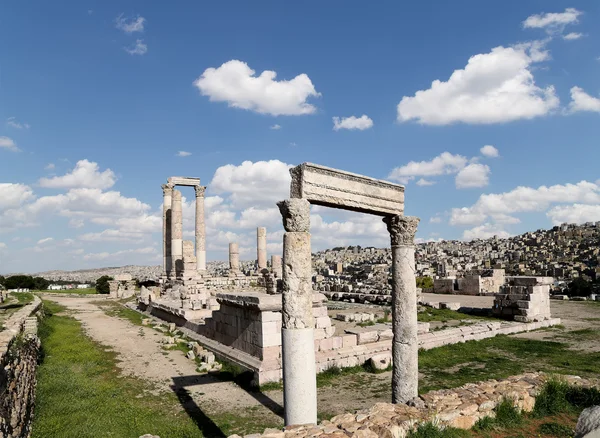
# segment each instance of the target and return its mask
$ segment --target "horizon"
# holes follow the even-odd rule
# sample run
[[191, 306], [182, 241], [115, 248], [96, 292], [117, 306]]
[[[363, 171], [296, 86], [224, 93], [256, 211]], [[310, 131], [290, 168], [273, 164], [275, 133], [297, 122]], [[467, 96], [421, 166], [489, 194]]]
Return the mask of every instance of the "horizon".
[[[222, 4], [200, 5], [190, 2], [167, 5], [134, 2], [85, 5], [74, 2], [50, 5], [43, 2], [3, 4], [0, 38], [12, 42], [1, 56], [0, 117], [0, 272], [32, 273], [94, 269], [97, 264], [151, 266], [162, 264], [162, 185], [172, 175], [190, 175], [206, 185], [206, 261], [226, 261], [228, 242], [239, 242], [242, 260], [252, 260], [256, 251], [256, 227], [267, 227], [267, 253], [281, 254], [283, 230], [276, 202], [289, 197], [289, 167], [310, 162], [406, 186], [406, 214], [420, 217], [417, 242], [513, 236], [566, 223], [581, 224], [600, 220], [600, 177], [598, 170], [600, 127], [600, 36], [594, 24], [600, 17], [600, 4], [592, 1], [535, 1], [524, 4], [489, 4], [468, 0], [460, 9], [450, 4], [360, 4], [335, 1], [326, 3], [240, 5], [232, 9]], [[389, 235], [380, 217], [312, 206], [311, 211], [312, 252], [338, 246], [389, 247]], [[184, 240], [194, 239], [194, 198], [192, 189], [183, 189]]]

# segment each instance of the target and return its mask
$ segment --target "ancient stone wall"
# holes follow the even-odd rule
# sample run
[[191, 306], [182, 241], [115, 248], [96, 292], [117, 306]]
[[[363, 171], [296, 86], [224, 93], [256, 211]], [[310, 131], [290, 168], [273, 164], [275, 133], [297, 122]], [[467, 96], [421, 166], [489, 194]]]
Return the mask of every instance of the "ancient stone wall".
[[522, 322], [543, 321], [551, 318], [550, 311], [550, 285], [553, 279], [548, 277], [514, 277], [509, 285], [502, 287], [500, 293], [495, 296], [494, 305], [492, 310], [494, 314], [500, 317], [517, 321]]
[[37, 334], [37, 318], [32, 315], [41, 307], [41, 301], [38, 297], [34, 297], [34, 302], [25, 306], [10, 316], [4, 324], [5, 328], [0, 334], [0, 436], [7, 437], [25, 437], [29, 436], [33, 414], [36, 384], [36, 369], [40, 344]]

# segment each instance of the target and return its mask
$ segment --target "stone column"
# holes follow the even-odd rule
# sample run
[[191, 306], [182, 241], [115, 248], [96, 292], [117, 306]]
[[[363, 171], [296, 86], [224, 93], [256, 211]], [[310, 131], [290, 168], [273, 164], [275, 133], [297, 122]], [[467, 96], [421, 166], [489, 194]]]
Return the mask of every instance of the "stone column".
[[391, 216], [383, 219], [386, 224], [391, 237], [392, 263], [392, 325], [393, 335], [392, 354], [393, 364], [392, 387], [392, 403], [405, 403], [418, 396], [418, 349], [417, 326], [417, 308], [414, 245], [414, 238], [420, 218], [403, 216]]
[[171, 222], [171, 253], [172, 261], [171, 276], [177, 276], [182, 271], [183, 265], [183, 254], [182, 239], [183, 235], [182, 198], [181, 191], [174, 189], [172, 193]]
[[230, 266], [229, 275], [232, 276], [236, 276], [240, 273], [239, 256], [239, 247], [238, 243], [232, 242], [229, 245], [229, 262]]
[[163, 194], [163, 276], [168, 278], [170, 276], [172, 264], [171, 255], [171, 216], [172, 198], [173, 186], [166, 184], [162, 184]]
[[206, 271], [206, 241], [205, 222], [204, 203], [206, 186], [195, 186], [196, 204], [195, 230], [196, 248], [196, 255], [197, 269], [200, 273]]
[[271, 264], [272, 272], [275, 274], [276, 278], [282, 279], [282, 261], [281, 256], [277, 255], [272, 255], [271, 258]]
[[262, 269], [267, 269], [267, 260], [266, 237], [266, 227], [258, 227], [257, 230], [257, 271], [260, 273]]
[[314, 324], [312, 308], [313, 299], [310, 235], [310, 203], [304, 199], [290, 199], [277, 204], [284, 220], [283, 224], [286, 232], [283, 238], [283, 286], [282, 309], [282, 354], [284, 397], [285, 425], [317, 423], [317, 402], [314, 339]]

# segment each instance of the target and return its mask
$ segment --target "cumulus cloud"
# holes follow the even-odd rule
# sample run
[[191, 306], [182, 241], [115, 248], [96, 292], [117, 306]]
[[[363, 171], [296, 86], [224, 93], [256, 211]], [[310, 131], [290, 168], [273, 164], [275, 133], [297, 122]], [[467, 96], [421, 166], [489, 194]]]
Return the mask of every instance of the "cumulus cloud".
[[522, 23], [524, 28], [541, 28], [546, 30], [547, 32], [552, 33], [562, 32], [566, 25], [577, 24], [580, 16], [583, 12], [573, 8], [567, 8], [564, 12], [558, 13], [544, 13], [531, 15]]
[[152, 256], [155, 256], [154, 259], [158, 260], [159, 252], [157, 248], [151, 247], [145, 247], [143, 248], [131, 249], [114, 252], [110, 253], [111, 252], [90, 253], [83, 255], [83, 259], [88, 261], [113, 260], [117, 259], [118, 260], [123, 258], [123, 256], [130, 256], [134, 254], [140, 254]]
[[280, 130], [281, 128], [282, 127], [278, 124], [275, 124], [269, 127], [271, 128], [269, 129], [274, 130]]
[[32, 189], [28, 185], [17, 183], [0, 183], [0, 212], [10, 209], [17, 208], [26, 202], [31, 200], [35, 197]]
[[421, 186], [430, 186], [436, 184], [436, 182], [431, 180], [428, 180], [424, 178], [420, 178], [416, 183], [416, 185]]
[[135, 43], [127, 47], [124, 47], [124, 50], [131, 55], [143, 55], [147, 53], [148, 49], [147, 44], [144, 43], [142, 39], [137, 39]]
[[421, 176], [428, 177], [449, 174], [455, 174], [466, 166], [468, 159], [461, 155], [455, 155], [448, 152], [443, 153], [429, 161], [411, 161], [406, 165], [393, 169], [387, 178], [406, 184], [416, 177]]
[[429, 223], [436, 223], [434, 224], [440, 223], [442, 222], [442, 218], [439, 216], [434, 216], [429, 219]]
[[85, 159], [77, 162], [76, 166], [71, 172], [64, 175], [51, 178], [42, 178], [38, 181], [41, 187], [50, 188], [83, 188], [106, 189], [112, 187], [115, 183], [116, 177], [113, 171], [108, 169], [100, 173], [98, 164]]
[[307, 103], [307, 98], [320, 96], [309, 77], [305, 74], [301, 74], [290, 80], [276, 81], [277, 74], [273, 71], [265, 70], [259, 76], [255, 76], [255, 72], [244, 62], [237, 60], [231, 60], [216, 68], [208, 68], [194, 81], [194, 85], [199, 89], [202, 95], [208, 96], [210, 101], [217, 102], [227, 102], [230, 107], [240, 108], [274, 116], [283, 115], [301, 115], [314, 113], [317, 109], [311, 104]]
[[191, 152], [183, 151], [178, 151], [176, 155], [176, 156], [181, 157], [186, 157], [192, 155], [192, 153]]
[[600, 98], [593, 97], [586, 93], [582, 88], [576, 86], [571, 88], [570, 92], [571, 96], [571, 101], [566, 111], [568, 113], [572, 114], [572, 113], [585, 111], [590, 112], [596, 112], [600, 113]]
[[336, 131], [341, 129], [354, 130], [365, 130], [371, 128], [373, 125], [373, 121], [367, 115], [363, 115], [358, 118], [354, 116], [347, 117], [343, 118], [337, 117], [333, 117], [334, 128], [332, 128]]
[[463, 232], [463, 240], [483, 239], [487, 239], [496, 236], [499, 238], [506, 238], [510, 237], [510, 234], [497, 225], [486, 223]]
[[459, 171], [455, 179], [455, 184], [458, 189], [467, 188], [483, 187], [489, 184], [489, 175], [491, 172], [489, 166], [477, 163], [471, 163]]
[[[600, 185], [586, 181], [582, 181], [576, 184], [570, 184], [547, 186], [542, 186], [535, 188], [520, 186], [508, 192], [496, 194], [482, 194], [476, 203], [470, 207], [456, 208], [451, 210], [450, 225], [479, 225], [490, 219], [500, 223], [514, 223], [519, 220], [512, 215], [517, 213], [543, 211], [548, 209], [553, 204], [578, 204], [595, 205], [600, 204]], [[556, 213], [562, 210], [557, 208]]]
[[46, 170], [54, 170], [55, 168], [55, 164], [53, 163], [49, 163], [43, 168]]
[[480, 150], [481, 154], [486, 157], [493, 158], [498, 157], [499, 153], [498, 149], [491, 145], [484, 145]]
[[146, 21], [145, 17], [138, 16], [134, 18], [128, 18], [123, 15], [125, 14], [120, 14], [115, 20], [115, 24], [117, 29], [121, 30], [126, 33], [129, 34], [137, 32], [144, 32], [144, 25]]
[[18, 121], [15, 117], [9, 117], [6, 122], [7, 126], [17, 129], [21, 130], [30, 128], [30, 125], [26, 123], [22, 123]]
[[53, 241], [54, 239], [52, 237], [49, 237], [45, 238], [38, 240], [37, 244], [40, 245], [47, 243], [49, 243]]
[[593, 205], [576, 203], [572, 205], [566, 205], [556, 206], [550, 209], [546, 214], [550, 219], [554, 225], [558, 225], [562, 223], [572, 223], [581, 224], [587, 222], [593, 222], [600, 221], [600, 205]]
[[19, 151], [19, 149], [11, 138], [4, 136], [0, 136], [0, 149], [4, 149], [15, 152]]
[[429, 89], [418, 91], [411, 97], [405, 95], [397, 106], [397, 118], [399, 122], [416, 121], [422, 124], [433, 125], [444, 125], [456, 123], [485, 124], [501, 123], [524, 119], [530, 119], [548, 114], [559, 106], [559, 100], [552, 85], [542, 89], [535, 83], [531, 68], [534, 63], [547, 59], [547, 52], [542, 51], [540, 47], [543, 42], [512, 47], [497, 47], [486, 53], [472, 56], [464, 69], [455, 70], [446, 82], [435, 80]]

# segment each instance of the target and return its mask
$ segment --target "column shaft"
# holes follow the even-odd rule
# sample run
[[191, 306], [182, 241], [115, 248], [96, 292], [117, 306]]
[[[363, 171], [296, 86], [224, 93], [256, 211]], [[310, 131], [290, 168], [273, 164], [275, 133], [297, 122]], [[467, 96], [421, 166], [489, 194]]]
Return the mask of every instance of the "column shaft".
[[229, 260], [230, 268], [229, 272], [230, 276], [238, 274], [240, 271], [239, 248], [238, 243], [232, 242], [229, 245]]
[[204, 203], [206, 186], [195, 186], [196, 198], [196, 207], [195, 228], [196, 248], [197, 270], [202, 272], [206, 270], [206, 243], [205, 220], [205, 216]]
[[310, 214], [308, 201], [301, 199], [291, 199], [278, 204], [283, 217], [285, 232], [283, 240], [283, 261], [282, 334], [282, 354], [285, 421], [285, 425], [317, 423], [317, 399], [314, 342], [314, 321], [312, 311], [312, 274], [310, 236], [309, 232]]
[[257, 269], [259, 273], [262, 269], [267, 269], [267, 259], [266, 236], [266, 227], [257, 227]]
[[417, 325], [417, 301], [415, 271], [414, 244], [414, 237], [419, 219], [414, 217], [394, 216], [384, 219], [388, 227], [391, 237], [392, 263], [392, 324], [393, 336], [392, 353], [393, 363], [392, 386], [392, 403], [405, 403], [418, 396], [418, 348]]
[[182, 226], [183, 228], [182, 207], [182, 196], [179, 190], [174, 189], [172, 195], [171, 220], [171, 243], [172, 241], [171, 252], [172, 262], [171, 275], [176, 276], [180, 274], [183, 268], [183, 252], [182, 241], [183, 233]]
[[162, 185], [163, 193], [163, 276], [169, 277], [172, 265], [171, 256], [171, 217], [172, 195], [173, 187], [166, 184]]

